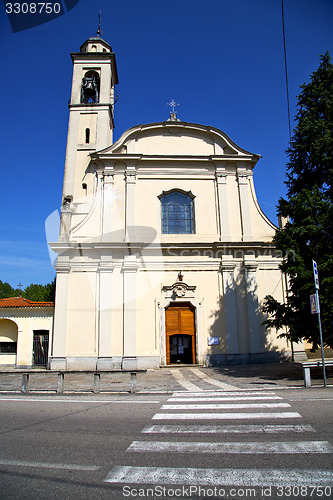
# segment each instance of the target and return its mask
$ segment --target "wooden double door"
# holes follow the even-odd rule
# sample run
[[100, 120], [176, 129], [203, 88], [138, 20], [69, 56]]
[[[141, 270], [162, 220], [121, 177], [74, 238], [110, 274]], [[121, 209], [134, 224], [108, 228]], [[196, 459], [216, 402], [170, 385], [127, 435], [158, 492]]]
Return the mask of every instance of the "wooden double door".
[[165, 313], [166, 323], [166, 364], [175, 364], [179, 363], [184, 364], [194, 364], [196, 361], [196, 347], [195, 324], [195, 308], [188, 304], [184, 303], [178, 303], [175, 305], [171, 305], [167, 308]]

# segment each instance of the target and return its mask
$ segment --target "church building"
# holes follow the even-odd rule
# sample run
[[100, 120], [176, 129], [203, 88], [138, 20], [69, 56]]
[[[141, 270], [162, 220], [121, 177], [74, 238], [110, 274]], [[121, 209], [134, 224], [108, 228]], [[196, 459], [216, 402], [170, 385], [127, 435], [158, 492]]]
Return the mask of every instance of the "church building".
[[260, 157], [241, 148], [222, 131], [215, 127], [179, 121], [174, 111], [166, 121], [133, 126], [113, 143], [115, 87], [118, 78], [115, 55], [107, 42], [98, 36], [87, 39], [78, 51], [71, 54], [74, 68], [71, 94], [59, 241], [50, 245], [58, 253], [54, 328], [50, 364], [52, 369], [119, 369], [148, 368], [177, 364], [221, 365], [278, 360], [289, 356], [291, 349], [284, 339], [279, 339], [275, 330], [266, 330], [263, 325], [262, 302], [268, 293], [280, 301], [285, 297], [285, 283], [279, 267], [281, 259], [272, 242], [276, 228], [260, 209], [254, 189], [253, 170]]

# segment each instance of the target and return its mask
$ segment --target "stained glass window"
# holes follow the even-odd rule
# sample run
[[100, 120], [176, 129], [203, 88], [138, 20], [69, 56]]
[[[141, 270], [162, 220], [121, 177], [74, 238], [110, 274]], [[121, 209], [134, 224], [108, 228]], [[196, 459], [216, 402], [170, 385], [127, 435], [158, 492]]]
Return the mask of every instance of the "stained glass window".
[[162, 233], [167, 234], [190, 234], [194, 232], [193, 199], [188, 195], [178, 191], [172, 191], [172, 192], [165, 194], [161, 197], [162, 215]]

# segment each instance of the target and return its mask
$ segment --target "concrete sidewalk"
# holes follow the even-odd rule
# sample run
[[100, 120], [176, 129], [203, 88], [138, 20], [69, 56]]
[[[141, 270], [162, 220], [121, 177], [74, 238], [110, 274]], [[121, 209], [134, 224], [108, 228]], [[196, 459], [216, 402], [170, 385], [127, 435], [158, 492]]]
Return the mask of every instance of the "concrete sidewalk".
[[[171, 393], [175, 391], [188, 391], [221, 390], [228, 391], [240, 389], [245, 390], [278, 389], [294, 387], [304, 388], [302, 363], [283, 362], [285, 363], [276, 363], [205, 368], [201, 366], [170, 366], [157, 369], [151, 369], [137, 376], [137, 393]], [[130, 392], [130, 377], [128, 373], [121, 373], [109, 374], [101, 374], [100, 388], [101, 392], [110, 393]], [[64, 393], [92, 393], [94, 388], [93, 374], [70, 374], [65, 375]], [[29, 392], [56, 393], [57, 385], [57, 375], [53, 373], [48, 373], [45, 369], [45, 373], [30, 374], [29, 387]], [[21, 391], [22, 376], [14, 371], [10, 373], [0, 374], [0, 393], [17, 392]], [[311, 371], [312, 385], [318, 387], [323, 386], [322, 368], [316, 368]], [[329, 385], [333, 385], [333, 368], [327, 368], [327, 381]]]

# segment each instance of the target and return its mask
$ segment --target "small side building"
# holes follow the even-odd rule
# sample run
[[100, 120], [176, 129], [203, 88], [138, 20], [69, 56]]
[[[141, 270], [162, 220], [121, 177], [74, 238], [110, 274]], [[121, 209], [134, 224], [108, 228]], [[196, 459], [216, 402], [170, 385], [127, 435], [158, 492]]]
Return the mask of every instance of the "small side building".
[[48, 367], [49, 352], [51, 348], [51, 341], [53, 329], [54, 306], [54, 302], [39, 302], [28, 300], [22, 297], [14, 297], [10, 298], [0, 299], [0, 366], [4, 367], [23, 368], [28, 368], [40, 366]]

